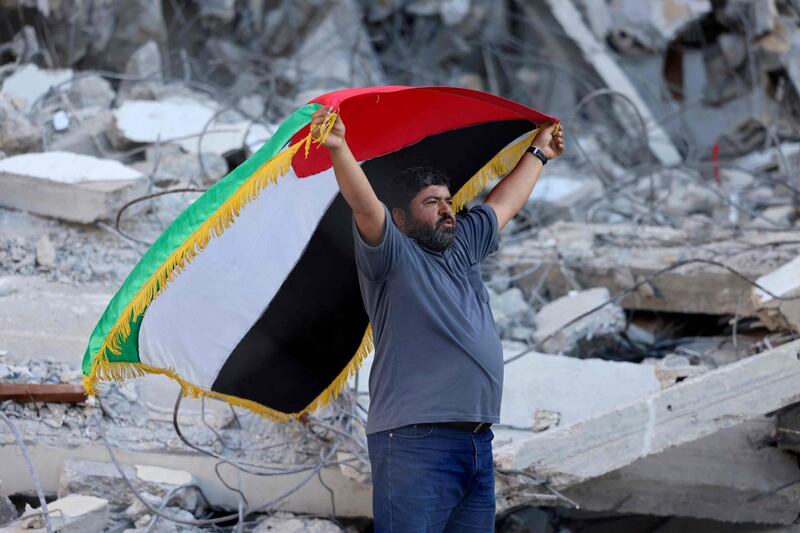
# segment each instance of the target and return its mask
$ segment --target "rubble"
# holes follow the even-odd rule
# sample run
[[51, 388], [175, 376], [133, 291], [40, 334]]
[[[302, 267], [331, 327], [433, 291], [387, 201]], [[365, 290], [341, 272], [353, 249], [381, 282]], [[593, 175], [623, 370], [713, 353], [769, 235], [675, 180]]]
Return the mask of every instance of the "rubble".
[[[612, 516], [621, 531], [624, 521], [660, 517], [662, 529], [738, 532], [791, 531], [799, 511], [798, 446], [796, 339], [800, 329], [796, 282], [800, 148], [800, 4], [794, 0], [549, 1], [541, 5], [474, 0], [237, 2], [232, 1], [87, 3], [0, 0], [0, 19], [9, 21], [0, 46], [0, 303], [0, 381], [12, 387], [81, 383], [80, 359], [89, 333], [113, 292], [147, 248], [199, 193], [172, 192], [171, 188], [207, 188], [220, 180], [245, 157], [257, 152], [287, 115], [328, 89], [384, 84], [452, 85], [490, 91], [561, 117], [568, 135], [568, 152], [548, 165], [521, 214], [504, 229], [500, 250], [482, 265], [506, 359], [501, 422], [493, 427], [498, 471], [498, 511], [535, 504], [553, 510], [514, 514], [518, 528], [584, 529], [570, 517]], [[253, 508], [302, 487], [245, 525], [254, 530], [340, 531], [350, 516], [370, 516], [370, 476], [363, 425], [369, 358], [346, 395], [302, 424], [275, 425], [224, 405], [188, 401], [179, 418], [187, 440], [230, 461], [215, 469], [219, 460], [188, 448], [171, 426], [173, 399], [157, 376], [105, 388], [97, 403], [0, 402], [0, 406], [22, 431], [49, 498], [58, 490], [62, 469], [71, 481], [60, 495], [77, 489], [112, 499], [94, 531], [200, 531], [158, 518], [131, 494], [108, 459], [99, 428], [150, 504], [186, 521], [205, 504], [210, 514], [237, 511], [240, 489]], [[5, 460], [3, 493], [31, 495], [32, 487], [24, 464]], [[138, 463], [186, 471], [180, 480], [151, 479]], [[0, 452], [16, 459], [20, 451], [9, 432], [1, 432]], [[165, 488], [187, 481], [198, 486], [164, 503]], [[236, 470], [246, 464], [276, 468], [268, 478]], [[131, 205], [113, 225], [122, 204], [155, 192], [156, 197]], [[293, 472], [300, 467], [319, 468], [319, 476]], [[564, 511], [575, 502], [589, 513]], [[95, 464], [88, 470], [73, 468], [86, 460]], [[498, 519], [498, 531], [513, 523]]]
[[195, 153], [209, 152], [220, 155], [242, 148], [250, 125], [248, 121], [225, 123], [215, 121], [216, 111], [212, 108], [192, 100], [175, 98], [161, 101], [127, 100], [118, 108], [114, 110], [114, 126], [110, 134], [113, 143], [118, 147], [134, 144], [167, 143], [175, 143], [188, 152]]
[[775, 270], [758, 278], [755, 282], [772, 294], [769, 294], [760, 288], [754, 288], [752, 292], [753, 304], [759, 317], [772, 329], [776, 329], [780, 327], [792, 329], [800, 333], [800, 255], [794, 259]]
[[7, 154], [13, 154], [37, 148], [40, 142], [41, 130], [25, 114], [24, 104], [22, 100], [10, 95], [0, 93], [0, 150]]
[[[531, 428], [538, 423], [540, 428], [545, 420], [551, 422], [558, 418], [558, 426], [569, 426], [612, 409], [635, 401], [659, 390], [660, 386], [653, 367], [648, 365], [595, 359], [582, 359], [527, 351], [522, 343], [504, 342], [504, 356], [506, 361], [512, 360], [505, 366], [503, 396], [500, 415], [501, 423], [517, 428]], [[498, 441], [507, 436], [498, 435]], [[556, 424], [551, 423], [549, 428], [554, 428]]]
[[[579, 292], [573, 291], [543, 306], [535, 315], [536, 331], [533, 339], [548, 353], [565, 353], [572, 354], [586, 350], [590, 344], [593, 350], [605, 342], [604, 338], [620, 333], [625, 328], [626, 320], [622, 308], [615, 304], [603, 305], [611, 298], [608, 289], [599, 287]], [[601, 306], [600, 309], [574, 322], [573, 320]]]
[[61, 152], [46, 152], [17, 155], [0, 160], [0, 205], [76, 222], [88, 223], [100, 219], [111, 218], [113, 209], [133, 197], [143, 193], [147, 185], [142, 174], [115, 161], [98, 159], [90, 156]]
[[[102, 498], [75, 494], [71, 494], [49, 503], [47, 507], [54, 531], [61, 533], [84, 533], [90, 531], [102, 531], [109, 519], [109, 501]], [[22, 517], [21, 525], [7, 528], [0, 528], [0, 532], [7, 533], [46, 532], [45, 521], [38, 509], [33, 509], [28, 506]]]
[[[754, 316], [753, 306], [745, 296], [753, 287], [740, 276], [754, 280], [796, 256], [800, 251], [793, 231], [728, 230], [713, 226], [707, 235], [697, 234], [691, 229], [623, 224], [585, 224], [560, 221], [538, 231], [542, 237], [501, 245], [499, 255], [521, 276], [517, 283], [527, 294], [541, 282], [549, 295], [555, 299], [578, 287], [606, 287], [611, 294], [632, 289], [617, 303], [626, 309], [721, 315]], [[542, 281], [536, 272], [528, 274], [536, 264], [548, 275]], [[712, 263], [724, 264], [733, 271], [723, 268]]]
[[504, 469], [529, 470], [558, 488], [569, 487], [626, 466], [636, 460], [656, 454], [674, 446], [689, 442], [800, 401], [800, 341], [796, 341], [720, 368], [584, 420], [544, 432], [495, 451], [495, 462]]
[[[93, 496], [106, 496], [111, 504], [126, 506], [130, 505], [131, 493], [114, 464], [86, 461], [66, 460], [63, 465], [58, 491], [60, 497], [71, 494], [83, 494]], [[181, 485], [187, 485], [188, 488], [175, 492], [168, 503], [196, 514], [202, 510], [203, 505], [202, 498], [197, 490], [189, 485], [197, 485], [191, 473], [152, 466], [142, 465], [131, 466], [123, 465], [123, 471], [136, 490], [162, 498], [169, 492]]]
[[69, 88], [69, 83], [73, 76], [73, 71], [69, 69], [62, 69], [46, 70], [38, 68], [35, 64], [26, 64], [17, 70], [3, 81], [0, 93], [16, 98], [24, 102], [22, 109], [26, 112], [30, 111], [33, 105], [55, 87]]
[[345, 530], [330, 521], [321, 519], [305, 519], [288, 513], [278, 512], [273, 515], [262, 519], [256, 526], [252, 533], [269, 533], [278, 531], [288, 533], [338, 533]]

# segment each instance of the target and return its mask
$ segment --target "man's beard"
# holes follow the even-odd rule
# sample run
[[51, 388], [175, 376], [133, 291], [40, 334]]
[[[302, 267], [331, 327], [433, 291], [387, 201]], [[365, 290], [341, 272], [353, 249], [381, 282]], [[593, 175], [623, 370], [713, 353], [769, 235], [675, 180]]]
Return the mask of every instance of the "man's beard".
[[[435, 227], [425, 224], [414, 224], [409, 226], [406, 232], [407, 235], [415, 240], [421, 245], [435, 252], [443, 253], [454, 242], [456, 235], [455, 219], [444, 215], [437, 223]], [[453, 226], [442, 224], [447, 220], [453, 220]]]

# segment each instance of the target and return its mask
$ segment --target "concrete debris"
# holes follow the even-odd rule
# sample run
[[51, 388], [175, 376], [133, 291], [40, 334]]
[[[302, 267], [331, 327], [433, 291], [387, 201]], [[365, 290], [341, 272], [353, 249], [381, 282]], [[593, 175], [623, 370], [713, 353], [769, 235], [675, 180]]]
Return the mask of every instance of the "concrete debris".
[[[661, 389], [653, 366], [596, 359], [584, 359], [534, 352], [530, 352], [506, 364], [504, 376], [503, 400], [501, 406], [500, 422], [514, 427], [529, 428], [546, 420], [553, 421], [557, 418], [558, 422], [550, 425], [569, 426], [623, 405], [628, 404]], [[523, 344], [504, 341], [504, 356], [506, 361], [527, 350]], [[498, 434], [498, 441], [509, 436]]]
[[775, 270], [760, 277], [756, 281], [764, 290], [755, 287], [752, 292], [752, 300], [757, 314], [768, 327], [775, 329], [780, 327], [789, 328], [800, 333], [800, 255], [794, 259]]
[[7, 524], [18, 517], [18, 513], [16, 507], [6, 495], [0, 495], [0, 526]]
[[[729, 531], [737, 531], [731, 522], [754, 522], [768, 524], [792, 524], [800, 510], [800, 489], [795, 482], [800, 472], [792, 455], [769, 445], [776, 428], [775, 418], [762, 417], [721, 430], [717, 433], [673, 448], [633, 463], [614, 472], [568, 489], [564, 492], [587, 510], [606, 511], [612, 508], [621, 513], [663, 516], [690, 516], [728, 522]], [[749, 531], [772, 531], [760, 528]]]
[[[106, 496], [112, 504], [128, 507], [133, 497], [115, 465], [108, 463], [67, 460], [63, 466], [58, 491], [60, 496], [71, 494], [100, 495]], [[123, 471], [136, 489], [163, 498], [166, 493], [182, 485], [196, 485], [196, 481], [189, 472], [169, 469], [157, 466], [139, 465], [133, 466], [123, 465]], [[204, 504], [199, 491], [193, 486], [174, 492], [168, 503], [196, 514], [202, 511]]]
[[800, 401], [800, 341], [794, 341], [665, 389], [574, 424], [564, 425], [495, 450], [495, 462], [504, 468], [528, 471], [560, 488], [573, 486], [623, 467], [639, 459], [657, 454], [671, 447], [692, 441]]
[[599, 38], [606, 37], [616, 50], [628, 54], [652, 53], [664, 49], [677, 32], [690, 22], [711, 11], [712, 6], [710, 0], [670, 0], [654, 3], [631, 0], [623, 0], [612, 3], [607, 11], [610, 22], [607, 33]]
[[242, 148], [250, 125], [248, 121], [232, 123], [221, 123], [214, 120], [216, 115], [215, 109], [195, 101], [179, 98], [162, 101], [127, 100], [118, 108], [114, 110], [114, 128], [110, 133], [113, 143], [119, 147], [127, 145], [159, 143], [175, 143], [188, 152], [195, 153], [207, 152], [222, 155]]
[[26, 64], [4, 80], [0, 93], [17, 98], [23, 101], [23, 110], [26, 112], [30, 111], [32, 106], [36, 103], [55, 87], [69, 89], [69, 83], [73, 76], [73, 71], [69, 69], [59, 69], [49, 70], [41, 69], [34, 64]]
[[110, 219], [114, 209], [129, 199], [143, 193], [147, 189], [143, 174], [116, 161], [99, 159], [91, 156], [61, 152], [45, 152], [19, 155], [0, 160], [0, 204], [6, 207], [26, 210], [38, 214], [76, 222], [89, 223], [99, 219]]
[[258, 523], [252, 533], [269, 533], [273, 532], [290, 533], [338, 533], [344, 530], [332, 522], [324, 519], [304, 518], [295, 516], [289, 513], [279, 512], [265, 518]]
[[[716, 226], [709, 227], [708, 235], [693, 235], [692, 230], [655, 226], [639, 226], [624, 224], [586, 224], [558, 222], [537, 232], [540, 239], [530, 238], [522, 242], [510, 243], [500, 247], [500, 254], [520, 278], [516, 283], [528, 295], [543, 282], [542, 288], [552, 297], [562, 296], [575, 286], [606, 287], [612, 295], [625, 290], [635, 289], [618, 301], [622, 308], [683, 313], [726, 314], [754, 317], [753, 305], [742, 295], [750, 293], [752, 286], [732, 271], [702, 261], [720, 262], [753, 281], [797, 256], [800, 251], [800, 245], [794, 244], [796, 232], [747, 230], [736, 232]], [[536, 272], [530, 273], [536, 265], [541, 265], [546, 276], [542, 281]], [[672, 264], [692, 260], [700, 261], [671, 268]]]
[[41, 142], [41, 128], [35, 125], [25, 114], [25, 105], [24, 101], [8, 94], [0, 93], [0, 150], [7, 154], [14, 154], [37, 148]]
[[606, 303], [610, 298], [609, 290], [603, 286], [583, 291], [573, 291], [543, 306], [535, 315], [536, 332], [533, 339], [545, 352], [577, 355], [591, 347], [596, 349], [598, 345], [607, 342], [608, 337], [616, 335], [624, 330], [626, 321], [622, 308], [613, 302], [570, 324], [574, 319]]
[[561, 414], [558, 412], [537, 409], [534, 413], [532, 431], [538, 433], [559, 425], [560, 424]]
[[56, 251], [54, 246], [47, 235], [45, 233], [39, 240], [36, 245], [36, 260], [37, 264], [46, 269], [51, 269], [55, 267], [56, 261]]
[[[110, 297], [147, 248], [198, 195], [171, 188], [208, 188], [264, 145], [289, 114], [330, 89], [375, 85], [448, 85], [490, 91], [561, 117], [568, 128], [568, 152], [548, 166], [522, 211], [504, 230], [500, 251], [483, 264], [493, 314], [506, 356], [501, 423], [494, 427], [497, 463], [540, 478], [588, 511], [664, 516], [665, 530], [786, 531], [799, 513], [798, 444], [796, 337], [800, 329], [799, 211], [800, 131], [800, 3], [796, 0], [547, 1], [543, 3], [472, 0], [364, 0], [55, 2], [47, 0], [0, 0], [0, 20], [9, 21], [0, 40], [0, 346], [0, 378], [9, 388], [81, 383], [79, 362], [92, 329]], [[341, 531], [335, 522], [307, 516], [370, 516], [370, 472], [362, 417], [368, 407], [369, 358], [347, 393], [300, 424], [273, 424], [229, 406], [187, 400], [180, 421], [188, 441], [233, 460], [285, 468], [281, 476], [251, 476], [187, 449], [171, 425], [172, 399], [160, 377], [105, 387], [96, 403], [0, 402], [23, 433], [48, 493], [68, 497], [84, 492], [113, 498], [93, 531], [200, 531], [158, 518], [128, 491], [112, 464], [74, 465], [104, 456], [98, 423], [149, 504], [187, 521], [208, 502], [207, 516], [238, 509], [239, 497], [217, 479], [236, 480], [252, 508], [281, 497], [299, 483], [308, 486], [281, 501], [283, 511], [248, 519], [254, 531]], [[497, 475], [498, 506], [565, 506], [567, 501], [522, 475]], [[497, 527], [582, 530], [575, 516], [557, 509], [525, 514], [524, 509]], [[4, 460], [4, 494], [32, 494], [24, 463]], [[12, 434], [0, 432], [1, 457], [20, 457]], [[112, 228], [121, 205], [149, 193], [166, 193], [132, 205]], [[184, 482], [198, 484], [163, 503], [165, 491]], [[0, 497], [0, 521], [17, 516], [12, 504]], [[161, 467], [184, 470], [179, 479], [163, 479]], [[320, 467], [320, 477], [295, 472], [301, 466]], [[332, 449], [337, 464], [322, 465], [319, 458]], [[771, 529], [732, 524], [745, 521], [772, 524]], [[25, 524], [43, 526], [32, 514]]]
[[225, 159], [220, 155], [212, 153], [197, 154], [185, 152], [178, 146], [168, 144], [147, 150], [145, 162], [135, 164], [133, 167], [145, 174], [151, 175], [155, 185], [159, 187], [169, 187], [178, 185], [187, 186], [191, 184], [205, 186], [214, 184], [228, 173], [228, 165]]
[[82, 108], [110, 108], [113, 102], [116, 97], [116, 93], [109, 82], [99, 75], [88, 75], [76, 76], [74, 80], [70, 83], [69, 94], [70, 101], [76, 106]]
[[553, 168], [553, 172], [549, 172], [543, 175], [537, 183], [529, 200], [529, 204], [542, 224], [547, 224], [557, 220], [582, 220], [582, 215], [591, 204], [601, 197], [603, 191], [601, 182], [593, 177], [576, 177], [571, 175], [575, 169], [568, 169], [562, 174]]
[[360, 22], [361, 13], [355, 0], [343, 0], [327, 3], [318, 13], [310, 26], [310, 30], [296, 48], [292, 58], [303, 89], [318, 87], [338, 88], [344, 86], [368, 86], [384, 84], [384, 73], [376, 55], [369, 43], [369, 38]]
[[[591, 32], [584, 22], [571, 0], [560, 1], [552, 0], [546, 0], [546, 4], [548, 9], [560, 26], [580, 49], [583, 53], [586, 60], [610, 88], [623, 94], [636, 108], [646, 123], [654, 125], [647, 132], [649, 148], [662, 164], [673, 165], [679, 163], [682, 158], [670, 139], [669, 135], [662, 129], [651, 113], [649, 108], [624, 72], [600, 43], [593, 36]], [[532, 16], [537, 16], [532, 7], [527, 7]]]
[[655, 373], [663, 389], [688, 378], [700, 375], [709, 370], [709, 368], [703, 365], [692, 365], [690, 359], [686, 356], [674, 354], [669, 354], [656, 364]]
[[[76, 494], [71, 494], [49, 503], [47, 506], [54, 533], [85, 533], [91, 531], [103, 531], [110, 517], [109, 501], [103, 498]], [[4, 533], [29, 533], [46, 531], [45, 522], [39, 510], [27, 506], [26, 510], [19, 525], [0, 529]]]

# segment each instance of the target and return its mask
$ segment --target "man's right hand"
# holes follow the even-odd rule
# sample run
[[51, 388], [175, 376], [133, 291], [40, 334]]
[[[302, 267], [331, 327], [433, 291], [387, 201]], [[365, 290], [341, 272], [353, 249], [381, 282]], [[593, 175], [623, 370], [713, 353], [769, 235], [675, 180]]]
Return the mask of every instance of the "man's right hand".
[[[343, 122], [341, 116], [337, 116], [333, 126], [327, 137], [323, 143], [324, 146], [330, 150], [336, 150], [346, 146], [345, 135], [345, 127]], [[312, 115], [311, 124], [311, 133], [314, 138], [319, 138], [321, 131], [320, 127], [334, 110], [332, 107], [323, 107], [318, 108]]]

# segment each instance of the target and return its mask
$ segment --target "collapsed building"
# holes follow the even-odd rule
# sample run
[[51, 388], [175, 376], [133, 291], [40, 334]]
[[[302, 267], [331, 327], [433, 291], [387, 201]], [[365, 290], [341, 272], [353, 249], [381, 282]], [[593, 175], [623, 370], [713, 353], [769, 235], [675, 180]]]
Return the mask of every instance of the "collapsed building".
[[92, 326], [119, 284], [146, 249], [187, 205], [261, 146], [287, 114], [310, 98], [336, 88], [379, 84], [454, 85], [490, 91], [558, 115], [567, 131], [567, 154], [549, 164], [525, 209], [503, 232], [500, 248], [483, 266], [506, 363], [501, 424], [493, 426], [499, 531], [594, 531], [610, 524], [613, 531], [800, 532], [800, 6], [796, 0], [523, 1], [437, 0], [170, 1], [136, 0], [132, 2], [0, 0], [0, 410], [0, 527], [4, 531], [202, 531], [220, 527], [258, 531], [368, 531], [372, 497], [365, 434], [369, 358], [340, 399], [301, 421], [278, 425], [220, 402], [180, 399], [180, 388], [160, 376], [107, 386], [96, 400], [84, 400], [79, 362]]

